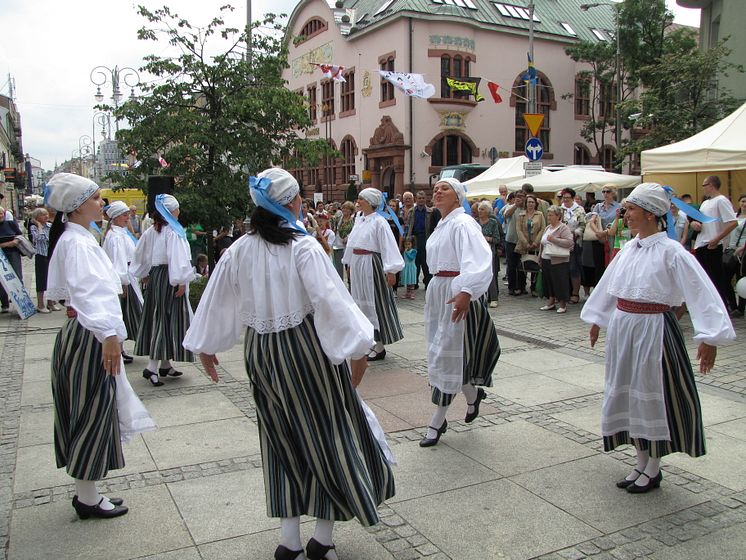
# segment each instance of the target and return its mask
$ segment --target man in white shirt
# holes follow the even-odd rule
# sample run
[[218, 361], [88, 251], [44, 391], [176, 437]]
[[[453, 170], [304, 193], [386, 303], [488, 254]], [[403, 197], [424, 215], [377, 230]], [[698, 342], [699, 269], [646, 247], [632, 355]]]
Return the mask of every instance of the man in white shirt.
[[704, 269], [715, 286], [729, 311], [736, 309], [735, 297], [732, 288], [726, 278], [722, 262], [724, 246], [730, 234], [737, 226], [737, 219], [731, 203], [728, 198], [719, 193], [721, 182], [719, 177], [713, 175], [705, 178], [703, 182], [703, 193], [709, 198], [702, 203], [700, 211], [705, 215], [719, 220], [707, 223], [692, 221], [691, 226], [695, 231], [699, 232], [694, 246], [696, 258]]

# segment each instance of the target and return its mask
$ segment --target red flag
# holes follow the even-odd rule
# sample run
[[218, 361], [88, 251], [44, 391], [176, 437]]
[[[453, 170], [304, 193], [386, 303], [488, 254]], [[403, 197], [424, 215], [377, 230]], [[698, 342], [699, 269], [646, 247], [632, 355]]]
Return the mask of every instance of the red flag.
[[502, 99], [497, 90], [501, 87], [499, 85], [493, 82], [489, 81], [487, 85], [490, 92], [495, 103], [498, 104], [502, 102]]

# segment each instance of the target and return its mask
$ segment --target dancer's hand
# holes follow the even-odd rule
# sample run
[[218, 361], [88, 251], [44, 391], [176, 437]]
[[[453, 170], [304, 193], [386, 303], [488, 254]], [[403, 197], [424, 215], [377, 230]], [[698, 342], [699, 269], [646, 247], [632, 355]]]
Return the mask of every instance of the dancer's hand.
[[391, 288], [395, 287], [396, 281], [396, 275], [393, 273], [386, 273], [386, 274], [387, 285]]
[[357, 388], [361, 382], [364, 376], [366, 370], [368, 366], [367, 357], [365, 356], [359, 359], [351, 359], [351, 376], [352, 384], [353, 388]]
[[174, 297], [178, 298], [184, 295], [186, 290], [186, 285], [184, 284], [180, 284], [182, 285], [178, 285], [177, 289], [174, 295]]
[[590, 329], [589, 335], [590, 339], [590, 344], [592, 348], [594, 347], [598, 339], [600, 331], [600, 327], [598, 325], [594, 324], [593, 324]]
[[468, 313], [471, 296], [468, 292], [460, 292], [460, 293], [446, 302], [447, 305], [453, 303], [453, 310], [451, 320], [455, 323], [465, 319]]
[[219, 383], [219, 376], [215, 366], [220, 364], [216, 355], [201, 353], [200, 352], [199, 357], [200, 361], [208, 375], [214, 383]]
[[102, 353], [103, 365], [106, 373], [110, 375], [117, 375], [120, 373], [121, 351], [120, 344], [116, 336], [112, 335], [105, 339], [102, 346]]
[[707, 374], [713, 367], [715, 362], [717, 351], [717, 347], [703, 342], [699, 344], [697, 355], [697, 359], [700, 361], [700, 366], [699, 370], [701, 374]]

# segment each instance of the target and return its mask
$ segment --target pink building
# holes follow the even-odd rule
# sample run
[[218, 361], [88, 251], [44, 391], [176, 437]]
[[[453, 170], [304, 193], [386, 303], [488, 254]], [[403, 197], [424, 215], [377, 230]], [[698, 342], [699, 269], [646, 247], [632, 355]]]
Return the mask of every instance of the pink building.
[[[290, 17], [287, 30], [294, 39], [289, 50], [290, 68], [285, 71], [288, 87], [306, 96], [313, 123], [307, 137], [326, 139], [343, 157], [322, 162], [318, 166], [291, 170], [303, 184], [305, 196], [322, 191], [325, 200], [343, 200], [350, 176], [357, 176], [360, 182], [398, 195], [406, 190], [429, 189], [431, 179], [443, 166], [464, 163], [492, 164], [492, 156], [507, 157], [522, 154], [527, 136], [522, 116], [526, 109], [526, 88], [522, 79], [527, 67], [529, 17], [526, 0], [513, 0], [509, 3], [480, 0], [349, 0], [343, 1], [301, 0]], [[537, 112], [545, 113], [545, 121], [539, 136], [544, 145], [544, 164], [599, 163], [592, 148], [581, 137], [580, 130], [589, 113], [589, 95], [585, 93], [577, 73], [583, 69], [566, 55], [565, 48], [579, 40], [612, 41], [615, 17], [612, 5], [582, 12], [580, 0], [536, 0], [534, 54], [537, 76]], [[436, 94], [428, 100], [408, 97], [378, 76], [378, 69], [424, 74], [425, 81], [435, 86]], [[444, 77], [481, 77], [480, 92], [486, 99], [478, 103], [470, 96], [450, 90]], [[344, 66], [345, 84], [326, 79], [314, 62]], [[613, 145], [604, 146], [601, 163], [610, 168], [614, 155]], [[495, 103], [486, 82], [498, 83], [502, 103]], [[606, 136], [613, 143], [613, 133]]]

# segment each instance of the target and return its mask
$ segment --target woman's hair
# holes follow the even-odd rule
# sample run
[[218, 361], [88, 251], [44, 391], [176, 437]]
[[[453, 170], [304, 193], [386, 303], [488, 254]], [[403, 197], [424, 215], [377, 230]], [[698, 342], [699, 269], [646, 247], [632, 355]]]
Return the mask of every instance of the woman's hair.
[[164, 225], [167, 225], [167, 222], [163, 216], [155, 209], [152, 215], [153, 222], [153, 226], [156, 231], [160, 233]]
[[263, 239], [269, 243], [279, 245], [286, 245], [294, 239], [302, 234], [298, 231], [289, 227], [284, 227], [280, 226], [281, 218], [265, 209], [261, 207], [257, 207], [252, 214], [248, 234], [257, 234]]
[[492, 212], [492, 208], [491, 204], [487, 201], [483, 201], [479, 203], [478, 209], [480, 210], [484, 210], [490, 213]]
[[341, 205], [341, 209], [348, 209], [352, 215], [355, 211], [355, 204], [350, 201], [346, 201]]
[[559, 206], [555, 205], [551, 205], [547, 210], [547, 214], [552, 213], [554, 214], [561, 219], [562, 218], [564, 213], [560, 208]]
[[44, 214], [48, 215], [48, 211], [45, 208], [42, 207], [34, 209], [31, 215], [32, 219], [36, 220], [38, 217]]
[[207, 255], [200, 253], [201, 254], [197, 254], [195, 261], [198, 262], [204, 262], [208, 261], [208, 259]]
[[526, 197], [526, 201], [527, 203], [529, 199], [532, 199], [534, 202], [536, 207], [538, 208], [538, 201], [536, 196], [532, 194], [527, 194]]
[[567, 194], [569, 194], [574, 200], [576, 193], [573, 189], [568, 187], [569, 188], [566, 188], [562, 189], [561, 193], [563, 196]]
[[48, 252], [48, 257], [50, 260], [58, 241], [65, 229], [65, 224], [63, 221], [63, 212], [57, 211], [49, 233]]

